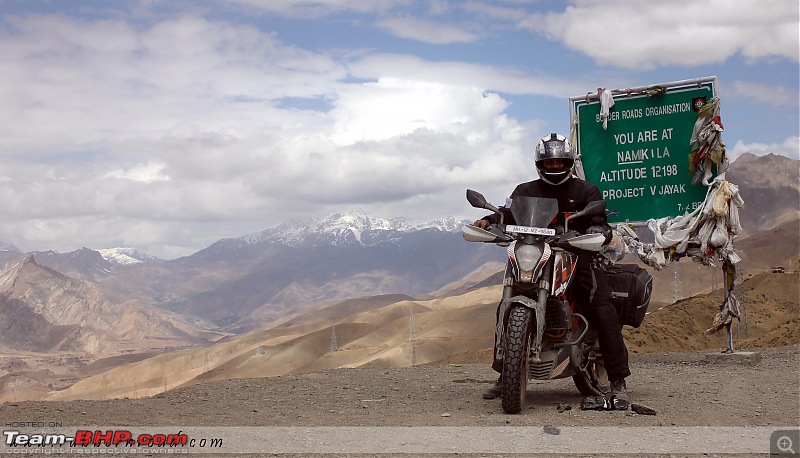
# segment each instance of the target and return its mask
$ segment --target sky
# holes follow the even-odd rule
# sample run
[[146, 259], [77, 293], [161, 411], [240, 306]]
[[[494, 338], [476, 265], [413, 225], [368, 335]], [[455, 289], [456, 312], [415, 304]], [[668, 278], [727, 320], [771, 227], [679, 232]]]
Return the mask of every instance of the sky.
[[375, 218], [403, 217], [414, 223], [442, 217], [478, 218], [486, 212], [471, 208], [463, 196], [467, 187], [478, 190], [500, 205], [516, 184], [536, 178], [532, 155], [537, 139], [551, 132], [569, 133], [570, 98], [603, 88], [622, 89], [717, 75], [724, 143], [732, 160], [745, 152], [799, 157], [800, 3], [796, 0], [576, 0], [567, 2], [536, 0], [129, 0], [0, 0], [0, 239], [26, 252], [133, 247], [165, 259], [189, 255], [220, 239], [257, 232], [299, 218], [322, 217], [336, 211], [363, 210]]

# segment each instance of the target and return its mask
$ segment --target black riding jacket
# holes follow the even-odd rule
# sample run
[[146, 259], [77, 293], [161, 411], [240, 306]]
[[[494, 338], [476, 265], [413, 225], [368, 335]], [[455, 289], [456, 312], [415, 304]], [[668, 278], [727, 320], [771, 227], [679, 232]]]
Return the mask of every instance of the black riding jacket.
[[[510, 197], [522, 196], [546, 198], [555, 198], [558, 202], [559, 215], [556, 224], [563, 225], [565, 214], [574, 213], [582, 210], [590, 202], [603, 199], [597, 186], [580, 179], [573, 177], [560, 185], [551, 185], [540, 179], [520, 184], [515, 188]], [[606, 229], [611, 229], [604, 214], [595, 216], [577, 218], [570, 221], [570, 229], [583, 233], [591, 226], [600, 226]], [[504, 224], [514, 224], [515, 222], [510, 209], [503, 207], [499, 207], [504, 214]], [[493, 223], [499, 223], [499, 215], [493, 213], [483, 218]]]

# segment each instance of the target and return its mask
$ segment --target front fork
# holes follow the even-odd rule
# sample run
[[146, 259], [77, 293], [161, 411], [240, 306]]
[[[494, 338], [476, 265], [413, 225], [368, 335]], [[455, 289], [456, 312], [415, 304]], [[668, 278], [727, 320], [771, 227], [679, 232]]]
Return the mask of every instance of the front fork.
[[530, 309], [534, 314], [536, 328], [533, 333], [532, 339], [528, 339], [531, 346], [528, 350], [529, 359], [533, 362], [540, 362], [539, 356], [545, 321], [545, 313], [548, 295], [551, 289], [550, 280], [552, 276], [552, 263], [548, 262], [543, 268], [537, 281], [536, 300], [524, 295], [514, 295], [515, 280], [508, 264], [506, 268], [501, 302], [499, 308], [496, 329], [495, 354], [498, 360], [503, 360], [503, 344], [506, 323], [511, 310], [510, 304], [517, 304]]

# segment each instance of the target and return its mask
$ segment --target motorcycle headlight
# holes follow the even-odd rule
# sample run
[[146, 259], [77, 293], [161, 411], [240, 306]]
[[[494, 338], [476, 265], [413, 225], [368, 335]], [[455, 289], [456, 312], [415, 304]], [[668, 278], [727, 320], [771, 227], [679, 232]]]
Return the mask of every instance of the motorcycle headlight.
[[515, 251], [515, 256], [520, 272], [520, 280], [529, 282], [532, 281], [532, 277], [533, 271], [541, 259], [543, 253], [541, 247], [535, 245], [517, 244]]

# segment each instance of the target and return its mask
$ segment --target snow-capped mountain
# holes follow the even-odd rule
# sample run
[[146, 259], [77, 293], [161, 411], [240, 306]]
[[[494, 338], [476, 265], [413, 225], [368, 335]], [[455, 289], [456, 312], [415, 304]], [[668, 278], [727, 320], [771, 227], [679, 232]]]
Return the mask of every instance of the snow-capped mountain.
[[[64, 253], [53, 251], [40, 251], [28, 253], [35, 257], [36, 262], [43, 266], [53, 269], [61, 273], [77, 279], [95, 282], [100, 282], [111, 273], [121, 267], [139, 264], [157, 264], [165, 261], [132, 248], [119, 248], [103, 250], [96, 250], [84, 247], [80, 249]], [[17, 257], [24, 256], [18, 253]]]
[[423, 223], [410, 223], [402, 218], [383, 219], [370, 217], [363, 211], [336, 212], [323, 218], [290, 221], [277, 227], [235, 238], [222, 239], [193, 255], [160, 264], [163, 271], [157, 275], [158, 289], [169, 283], [173, 275], [185, 291], [178, 300], [175, 290], [160, 292], [156, 304], [171, 310], [202, 317], [224, 326], [234, 323], [251, 324], [249, 318], [269, 321], [292, 309], [316, 303], [355, 297], [386, 294], [404, 294], [412, 297], [430, 293], [466, 275], [487, 262], [495, 262], [504, 252], [492, 246], [465, 243], [458, 229], [466, 222], [449, 217]]
[[12, 243], [0, 240], [0, 251], [5, 251], [19, 253], [22, 251]]
[[125, 265], [144, 263], [159, 262], [164, 261], [159, 258], [140, 251], [134, 248], [113, 248], [109, 249], [103, 249], [97, 250], [104, 259], [114, 264]]
[[274, 228], [240, 237], [236, 240], [250, 244], [266, 242], [278, 243], [289, 246], [310, 245], [316, 246], [328, 244], [340, 246], [352, 244], [370, 246], [394, 240], [403, 233], [425, 230], [434, 230], [444, 232], [457, 232], [467, 220], [458, 220], [454, 217], [442, 218], [423, 223], [409, 223], [403, 218], [371, 218], [362, 210], [347, 212], [337, 212], [322, 218], [298, 220], [294, 220]]
[[450, 217], [422, 223], [410, 223], [402, 218], [383, 219], [370, 217], [363, 211], [334, 213], [322, 218], [292, 221], [270, 229], [240, 237], [223, 239], [189, 256], [171, 260], [161, 260], [132, 248], [121, 248], [94, 250], [86, 248], [68, 253], [34, 252], [36, 262], [76, 279], [89, 281], [115, 303], [136, 302], [211, 321], [222, 327], [233, 325], [246, 329], [278, 318], [297, 309], [318, 303], [372, 295], [403, 294], [411, 297], [428, 294], [463, 277], [503, 253], [493, 247], [465, 243], [457, 230], [466, 222]]

